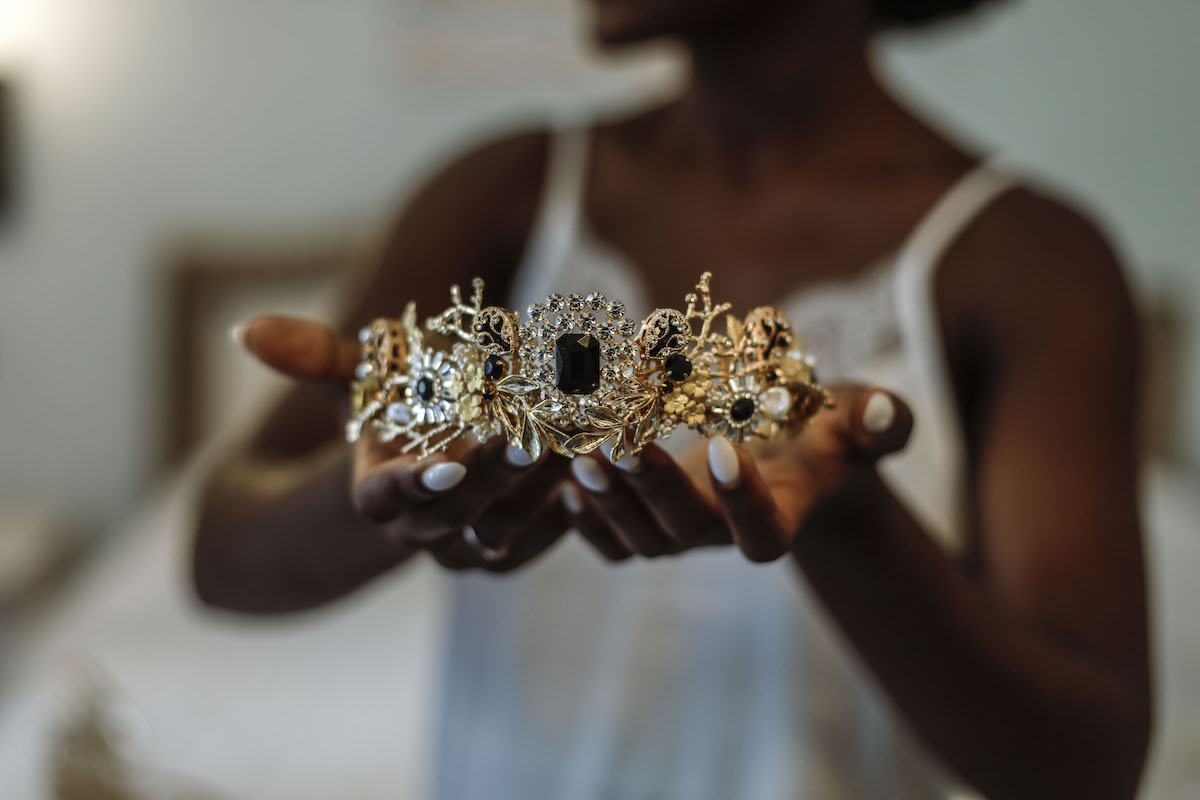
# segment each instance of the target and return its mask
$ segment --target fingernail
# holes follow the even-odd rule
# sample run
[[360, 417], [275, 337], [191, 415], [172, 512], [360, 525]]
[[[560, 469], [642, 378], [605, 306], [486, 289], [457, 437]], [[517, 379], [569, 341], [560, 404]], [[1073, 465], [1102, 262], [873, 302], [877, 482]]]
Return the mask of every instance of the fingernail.
[[876, 434], [884, 432], [892, 426], [896, 415], [895, 405], [889, 396], [883, 392], [875, 392], [869, 398], [864, 409], [862, 423], [865, 430], [870, 433]]
[[[626, 452], [614, 465], [626, 472], [634, 471], [640, 463], [640, 457], [630, 452]], [[613, 446], [607, 442], [601, 445], [601, 450], [607, 459], [612, 463], [611, 455]]]
[[584, 510], [584, 501], [578, 489], [572, 483], [563, 483], [560, 490], [562, 502], [569, 513], [576, 515], [581, 514]]
[[717, 482], [726, 488], [732, 488], [739, 481], [740, 467], [738, 456], [732, 444], [726, 439], [722, 437], [716, 437], [710, 440], [708, 448], [708, 458], [710, 470]]
[[229, 336], [232, 342], [242, 348], [246, 348], [246, 335], [249, 325], [247, 322], [240, 322], [231, 327], [229, 331]]
[[437, 492], [444, 492], [451, 489], [461, 482], [466, 472], [466, 468], [458, 462], [442, 462], [433, 465], [424, 470], [420, 477], [420, 481], [425, 488]]
[[590, 491], [596, 493], [601, 493], [607, 490], [609, 486], [609, 481], [602, 468], [593, 458], [580, 456], [572, 459], [571, 470], [577, 481]]
[[505, 457], [509, 464], [516, 467], [523, 467], [528, 466], [533, 463], [533, 460], [527, 452], [520, 448], [510, 445], [506, 447]]

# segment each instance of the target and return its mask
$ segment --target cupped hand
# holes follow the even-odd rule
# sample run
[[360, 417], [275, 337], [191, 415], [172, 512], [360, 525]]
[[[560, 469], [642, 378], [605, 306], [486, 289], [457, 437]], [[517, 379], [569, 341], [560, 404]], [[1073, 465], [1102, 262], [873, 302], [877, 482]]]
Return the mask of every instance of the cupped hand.
[[[569, 465], [566, 459], [550, 454], [536, 462], [498, 438], [480, 446], [457, 443], [449, 451], [423, 461], [391, 444], [383, 444], [366, 435], [354, 445], [351, 494], [357, 510], [400, 546], [428, 551], [443, 566], [454, 569], [480, 568], [498, 572], [518, 568], [554, 544], [569, 527], [566, 513], [558, 495]], [[266, 365], [292, 378], [344, 386], [351, 380], [359, 358], [359, 344], [315, 323], [279, 317], [260, 317], [237, 329], [235, 339]]]
[[596, 457], [577, 457], [570, 471], [581, 490], [566, 491], [572, 524], [606, 556], [615, 560], [635, 555], [650, 557], [676, 553], [695, 547], [733, 542], [753, 562], [771, 561], [783, 556], [812, 513], [860, 476], [873, 472], [877, 459], [904, 448], [912, 428], [912, 415], [905, 402], [883, 389], [858, 385], [843, 385], [831, 389], [836, 408], [820, 412], [799, 437], [739, 447], [722, 438], [711, 439], [702, 458], [694, 451], [677, 462], [658, 446], [648, 446], [638, 458], [623, 458], [615, 467]]

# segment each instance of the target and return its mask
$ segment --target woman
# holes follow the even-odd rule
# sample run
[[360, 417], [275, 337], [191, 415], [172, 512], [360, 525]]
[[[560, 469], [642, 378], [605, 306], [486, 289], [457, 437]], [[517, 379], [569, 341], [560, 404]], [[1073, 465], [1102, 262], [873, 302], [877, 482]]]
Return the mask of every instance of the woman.
[[[425, 465], [365, 443], [351, 455], [335, 443], [342, 421], [317, 385], [298, 385], [248, 446], [212, 477], [195, 548], [198, 594], [211, 605], [257, 613], [299, 610], [332, 601], [425, 550], [455, 574], [451, 638], [444, 669], [437, 771], [438, 797], [803, 798], [936, 796], [957, 779], [992, 797], [1131, 797], [1136, 790], [1150, 731], [1150, 690], [1135, 451], [1136, 328], [1129, 297], [1113, 254], [1093, 226], [1067, 207], [1018, 184], [912, 116], [872, 76], [866, 50], [876, 29], [974, 5], [964, 0], [692, 0], [593, 0], [594, 36], [608, 47], [670, 36], [689, 50], [692, 81], [674, 102], [588, 127], [519, 133], [468, 153], [429, 181], [398, 220], [371, 286], [347, 316], [347, 332], [414, 299], [424, 314], [444, 308], [447, 284], [479, 275], [514, 309], [555, 292], [600, 290], [637, 310], [674, 305], [704, 268], [715, 271], [714, 290], [741, 311], [774, 300], [809, 337], [826, 378], [861, 380], [836, 389], [838, 404], [793, 443], [753, 455], [720, 439], [672, 457], [657, 446], [614, 467], [594, 458], [527, 460], [494, 442]], [[264, 318], [238, 331], [244, 346], [297, 378], [345, 380], [358, 353], [353, 342], [306, 323]]]

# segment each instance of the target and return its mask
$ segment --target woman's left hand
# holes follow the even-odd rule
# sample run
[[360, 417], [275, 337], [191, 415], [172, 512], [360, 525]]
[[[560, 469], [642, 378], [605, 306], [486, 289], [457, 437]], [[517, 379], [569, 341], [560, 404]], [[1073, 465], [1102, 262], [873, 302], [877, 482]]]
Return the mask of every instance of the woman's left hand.
[[[886, 390], [858, 385], [844, 385], [830, 389], [837, 406], [818, 414], [799, 437], [738, 447], [721, 437], [709, 440], [706, 459], [694, 458], [677, 462], [662, 449], [651, 444], [636, 459], [627, 457], [613, 466], [597, 456], [575, 458], [572, 474], [587, 502], [569, 490], [564, 497], [575, 528], [607, 557], [616, 561], [636, 554], [652, 558], [706, 545], [735, 543], [752, 562], [773, 561], [788, 552], [790, 544], [815, 509], [863, 475], [873, 473], [877, 459], [904, 448], [912, 428], [912, 414], [904, 402]], [[708, 475], [695, 480], [687, 466], [706, 462]]]

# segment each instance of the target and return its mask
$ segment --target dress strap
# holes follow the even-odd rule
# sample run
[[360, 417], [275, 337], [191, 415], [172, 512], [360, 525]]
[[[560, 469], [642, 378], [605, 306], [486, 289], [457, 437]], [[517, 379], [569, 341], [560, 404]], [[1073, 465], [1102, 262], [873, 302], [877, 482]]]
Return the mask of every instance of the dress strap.
[[541, 201], [519, 271], [513, 282], [512, 301], [519, 304], [538, 292], [535, 287], [553, 286], [578, 233], [589, 160], [590, 131], [587, 125], [573, 123], [555, 125], [550, 129], [546, 168]]
[[925, 393], [925, 407], [932, 416], [930, 427], [937, 429], [939, 457], [954, 509], [953, 531], [944, 532], [960, 546], [966, 522], [965, 494], [962, 490], [966, 456], [936, 302], [936, 276], [945, 254], [979, 216], [1001, 195], [1020, 183], [1016, 178], [985, 163], [966, 174], [933, 206], [913, 231], [896, 259], [895, 296], [898, 323], [902, 336], [908, 343], [907, 350], [920, 376], [919, 391]]

